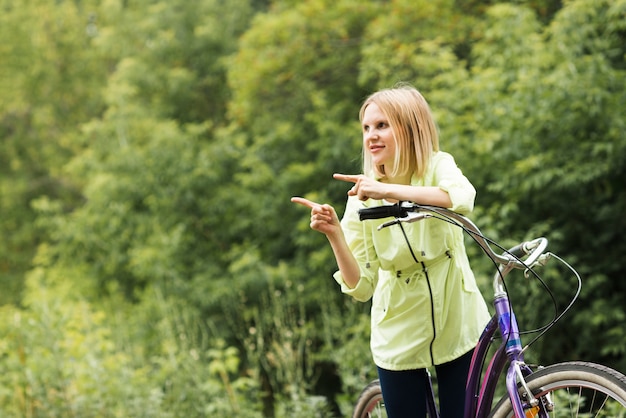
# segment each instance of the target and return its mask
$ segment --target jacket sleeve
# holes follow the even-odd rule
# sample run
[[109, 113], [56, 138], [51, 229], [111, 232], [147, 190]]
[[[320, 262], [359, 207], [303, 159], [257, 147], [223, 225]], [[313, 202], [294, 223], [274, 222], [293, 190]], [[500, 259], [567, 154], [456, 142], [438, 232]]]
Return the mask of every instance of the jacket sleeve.
[[435, 173], [434, 177], [437, 186], [448, 193], [452, 202], [451, 210], [463, 214], [467, 214], [473, 211], [476, 192], [474, 187], [470, 182], [463, 174], [456, 164], [452, 155], [443, 152], [439, 152], [435, 164]]
[[370, 228], [367, 228], [365, 223], [360, 221], [358, 215], [358, 209], [363, 206], [363, 202], [359, 201], [357, 197], [349, 197], [348, 200], [345, 213], [341, 223], [349, 248], [359, 264], [361, 275], [359, 281], [355, 287], [351, 288], [346, 284], [340, 271], [336, 272], [333, 277], [341, 287], [341, 291], [359, 301], [364, 302], [371, 298], [377, 283], [379, 263], [374, 248]]

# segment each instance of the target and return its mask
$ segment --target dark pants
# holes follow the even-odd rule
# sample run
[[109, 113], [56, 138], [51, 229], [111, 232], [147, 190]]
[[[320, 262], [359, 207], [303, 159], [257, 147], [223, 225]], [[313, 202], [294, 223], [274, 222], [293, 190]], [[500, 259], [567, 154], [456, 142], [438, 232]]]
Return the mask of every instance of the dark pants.
[[[421, 369], [402, 371], [391, 371], [377, 368], [388, 418], [421, 418], [426, 417], [427, 375], [425, 369]], [[438, 385], [440, 414], [442, 418], [463, 418], [465, 397], [466, 382], [469, 371], [473, 350], [452, 361], [435, 367]]]

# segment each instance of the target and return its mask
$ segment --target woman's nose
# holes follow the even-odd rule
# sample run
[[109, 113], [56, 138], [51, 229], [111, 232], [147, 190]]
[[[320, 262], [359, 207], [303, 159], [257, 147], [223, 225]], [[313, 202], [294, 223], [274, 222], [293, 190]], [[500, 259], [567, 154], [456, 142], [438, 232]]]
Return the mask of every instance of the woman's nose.
[[378, 135], [375, 130], [371, 130], [364, 133], [364, 139], [369, 141], [376, 140], [378, 137]]

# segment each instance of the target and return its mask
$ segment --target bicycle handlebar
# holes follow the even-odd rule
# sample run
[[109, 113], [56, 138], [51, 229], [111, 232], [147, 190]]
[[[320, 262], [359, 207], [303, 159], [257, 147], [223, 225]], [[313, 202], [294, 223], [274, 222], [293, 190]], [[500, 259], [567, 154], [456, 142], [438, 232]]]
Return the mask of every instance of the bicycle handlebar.
[[361, 221], [366, 220], [379, 219], [383, 218], [390, 217], [402, 218], [408, 215], [408, 208], [398, 204], [393, 205], [385, 205], [372, 207], [368, 208], [364, 208], [359, 210], [359, 218]]
[[[430, 217], [435, 217], [452, 223], [461, 227], [471, 235], [477, 243], [494, 262], [502, 266], [500, 270], [500, 278], [513, 268], [527, 269], [534, 264], [544, 262], [540, 258], [547, 247], [548, 239], [541, 237], [518, 244], [502, 254], [495, 253], [477, 226], [465, 216], [441, 207], [417, 204], [409, 202], [399, 202], [392, 205], [385, 205], [368, 208], [361, 208], [358, 212], [360, 221], [391, 217], [396, 218], [380, 225], [378, 230], [401, 222], [410, 223]], [[523, 256], [528, 256], [524, 261], [519, 260]]]

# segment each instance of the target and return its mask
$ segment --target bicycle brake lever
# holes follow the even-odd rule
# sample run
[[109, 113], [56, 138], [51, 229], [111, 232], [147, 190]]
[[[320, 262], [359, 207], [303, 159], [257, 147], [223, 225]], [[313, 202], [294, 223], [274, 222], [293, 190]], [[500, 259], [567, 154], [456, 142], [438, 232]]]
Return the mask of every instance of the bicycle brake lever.
[[538, 257], [538, 258], [529, 268], [524, 270], [524, 276], [527, 280], [529, 277], [529, 270], [530, 270], [537, 266], [545, 266], [549, 260], [552, 254], [552, 253], [547, 252], [549, 253], [545, 253]]
[[378, 226], [377, 229], [379, 231], [386, 227], [391, 226], [395, 224], [399, 223], [402, 218], [398, 218], [391, 221], [386, 222]]
[[378, 226], [377, 229], [379, 231], [384, 228], [389, 226], [403, 222], [410, 223], [418, 221], [423, 219], [432, 217], [432, 214], [428, 213], [421, 213], [409, 212], [406, 217], [398, 218], [391, 221], [386, 222]]

